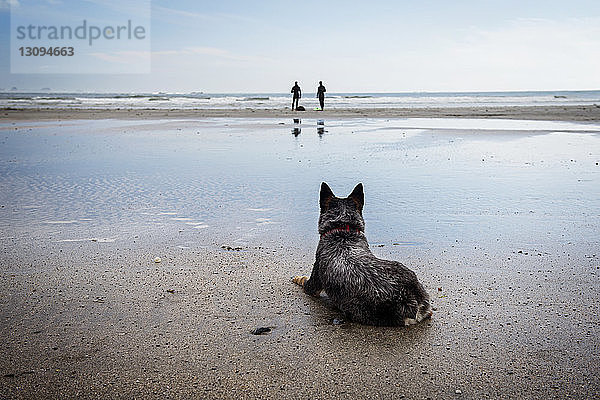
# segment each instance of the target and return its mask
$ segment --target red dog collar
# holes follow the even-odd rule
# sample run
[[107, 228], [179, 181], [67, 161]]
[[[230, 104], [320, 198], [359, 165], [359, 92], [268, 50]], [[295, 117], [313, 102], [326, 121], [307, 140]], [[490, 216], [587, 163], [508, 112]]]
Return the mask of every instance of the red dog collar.
[[320, 235], [323, 237], [333, 233], [340, 232], [352, 232], [361, 233], [362, 231], [358, 229], [350, 229], [350, 225], [346, 224], [345, 227], [340, 227], [332, 229]]

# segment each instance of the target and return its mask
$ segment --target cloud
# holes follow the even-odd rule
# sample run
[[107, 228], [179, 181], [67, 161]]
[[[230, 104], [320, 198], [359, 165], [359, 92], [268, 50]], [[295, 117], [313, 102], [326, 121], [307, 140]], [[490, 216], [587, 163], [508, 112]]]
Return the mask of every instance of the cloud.
[[[151, 10], [151, 0], [131, 0], [127, 1], [117, 0], [82, 0], [91, 4], [94, 10], [111, 10], [121, 14], [134, 16], [137, 18], [150, 18]], [[51, 2], [56, 0], [47, 0]]]
[[192, 11], [183, 10], [155, 5], [153, 5], [152, 8], [154, 18], [159, 18], [169, 16], [183, 17], [198, 20], [198, 19], [206, 21], [220, 21], [227, 20], [236, 21], [255, 22], [254, 19], [241, 15], [224, 13], [203, 13]]
[[97, 52], [87, 53], [91, 56], [101, 60], [113, 63], [128, 65], [132, 63], [141, 64], [139, 63], [150, 62], [151, 52], [147, 51], [116, 51], [114, 52]]
[[453, 60], [456, 65], [461, 66], [490, 79], [492, 74], [506, 81], [514, 80], [526, 85], [526, 80], [535, 85], [543, 83], [547, 88], [555, 88], [551, 85], [567, 86], [571, 83], [585, 87], [587, 82], [592, 89], [600, 84], [597, 72], [600, 68], [600, 19], [589, 18], [558, 21], [535, 19], [524, 19], [516, 20], [503, 29], [474, 32], [467, 41], [456, 43], [450, 47], [446, 56]]
[[152, 61], [155, 64], [171, 72], [179, 71], [184, 66], [204, 65], [237, 67], [248, 66], [263, 66], [273, 61], [265, 57], [234, 54], [227, 50], [218, 48], [208, 47], [189, 47], [181, 49], [157, 51], [132, 51], [94, 52], [88, 53], [88, 55], [100, 60], [114, 64], [127, 65], [133, 63], [138, 64]]
[[[488, 31], [475, 31], [468, 40], [455, 46], [457, 52], [486, 55], [496, 62], [522, 64], [526, 62], [537, 65], [541, 62], [557, 59], [564, 59], [569, 56], [577, 55], [581, 56], [592, 55], [600, 50], [600, 19], [575, 19], [561, 22], [548, 20], [534, 19], [522, 19], [515, 21], [503, 29]], [[504, 56], [512, 56], [510, 60], [501, 57]]]
[[207, 56], [216, 59], [243, 62], [268, 62], [273, 61], [266, 57], [251, 55], [236, 54], [221, 48], [195, 46], [197, 47], [187, 47], [180, 49], [174, 50], [152, 51], [152, 57], [162, 57], [166, 56], [169, 57], [178, 56], [182, 57], [203, 56]]
[[[447, 90], [451, 91], [490, 90], [544, 90], [567, 89], [595, 89], [600, 87], [600, 45], [600, 18], [574, 18], [561, 20], [539, 19], [515, 19], [493, 29], [470, 27], [450, 32], [434, 41], [429, 41], [423, 48], [405, 52], [400, 51], [380, 55], [379, 62], [369, 67], [370, 76], [387, 76], [390, 86], [407, 90]], [[353, 70], [365, 63], [357, 59]], [[403, 71], [399, 75], [393, 71]]]
[[0, 0], [0, 10], [10, 10], [11, 7], [19, 7], [20, 5], [19, 0]]
[[190, 11], [181, 10], [170, 8], [155, 5], [151, 7], [154, 13], [155, 17], [157, 11], [159, 14], [163, 13], [186, 17], [190, 18], [203, 19], [205, 20], [212, 19], [210, 15], [203, 13], [201, 13]]
[[418, 47], [398, 41], [389, 45], [389, 49], [375, 49], [366, 56], [360, 52], [352, 51], [345, 47], [337, 54], [325, 53], [319, 56], [319, 63], [315, 63], [313, 57], [299, 57], [294, 59], [293, 70], [302, 81], [319, 76], [341, 91], [460, 91], [594, 89], [600, 88], [600, 18], [575, 18], [561, 20], [539, 19], [514, 19], [495, 28], [471, 27], [446, 30], [444, 35], [426, 37]]

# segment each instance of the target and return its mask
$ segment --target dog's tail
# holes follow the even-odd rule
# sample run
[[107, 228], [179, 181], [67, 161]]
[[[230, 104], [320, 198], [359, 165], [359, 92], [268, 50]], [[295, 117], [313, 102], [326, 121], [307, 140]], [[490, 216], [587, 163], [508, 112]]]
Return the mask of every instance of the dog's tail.
[[294, 276], [292, 279], [292, 281], [302, 287], [304, 287], [305, 284], [308, 279], [308, 277], [306, 276]]

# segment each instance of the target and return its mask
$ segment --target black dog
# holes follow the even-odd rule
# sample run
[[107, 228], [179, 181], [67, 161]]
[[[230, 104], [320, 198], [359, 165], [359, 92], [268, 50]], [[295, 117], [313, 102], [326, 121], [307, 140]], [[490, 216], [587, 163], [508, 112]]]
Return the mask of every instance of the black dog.
[[386, 326], [407, 325], [415, 324], [432, 316], [428, 295], [414, 273], [399, 262], [379, 259], [371, 253], [364, 231], [364, 221], [362, 215], [364, 200], [363, 186], [359, 183], [347, 198], [337, 198], [327, 184], [322, 182], [320, 194], [320, 214], [318, 228], [321, 236], [316, 253], [316, 259], [310, 278], [303, 276], [295, 276], [292, 281], [304, 287], [305, 292], [316, 297], [324, 290], [333, 303], [343, 312], [346, 318], [362, 324]]

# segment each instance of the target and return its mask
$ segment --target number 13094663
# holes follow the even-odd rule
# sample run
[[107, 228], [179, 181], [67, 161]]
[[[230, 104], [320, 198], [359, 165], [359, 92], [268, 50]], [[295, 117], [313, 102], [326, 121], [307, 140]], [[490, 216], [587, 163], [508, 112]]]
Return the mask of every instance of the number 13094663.
[[51, 46], [47, 47], [19, 47], [20, 56], [32, 56], [36, 57], [41, 56], [53, 56], [57, 57], [62, 56], [74, 56], [75, 52], [73, 47], [54, 47]]

